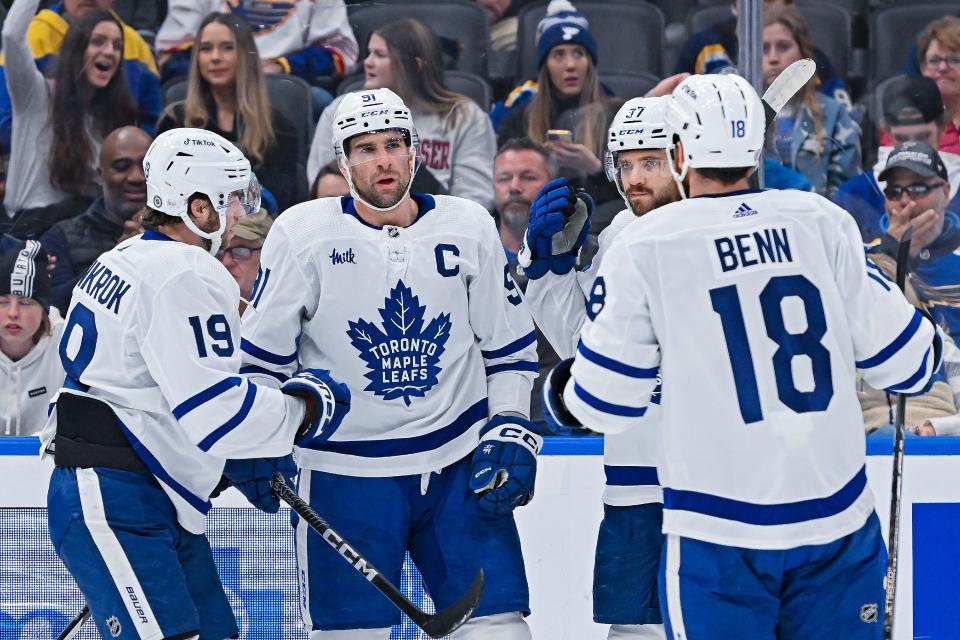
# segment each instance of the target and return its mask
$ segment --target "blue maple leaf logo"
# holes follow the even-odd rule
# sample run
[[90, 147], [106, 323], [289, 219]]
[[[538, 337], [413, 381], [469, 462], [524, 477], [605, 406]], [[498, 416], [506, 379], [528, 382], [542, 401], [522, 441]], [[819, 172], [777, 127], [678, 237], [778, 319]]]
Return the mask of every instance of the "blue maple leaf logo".
[[348, 321], [348, 336], [369, 370], [364, 376], [371, 381], [364, 389], [388, 400], [400, 398], [409, 406], [413, 397], [422, 397], [437, 383], [440, 370], [438, 362], [450, 333], [450, 313], [442, 313], [434, 318], [424, 327], [425, 306], [421, 306], [418, 298], [400, 279], [386, 299], [383, 308], [379, 309], [382, 327], [361, 318], [356, 321]]

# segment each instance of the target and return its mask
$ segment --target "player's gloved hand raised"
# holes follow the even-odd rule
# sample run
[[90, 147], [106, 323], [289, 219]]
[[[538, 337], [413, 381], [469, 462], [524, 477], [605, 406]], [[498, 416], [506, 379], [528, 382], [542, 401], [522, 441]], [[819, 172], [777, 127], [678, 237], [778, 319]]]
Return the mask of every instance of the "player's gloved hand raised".
[[576, 190], [563, 178], [559, 178], [548, 183], [542, 187], [530, 209], [530, 218], [525, 237], [518, 254], [518, 262], [529, 279], [539, 279], [549, 270], [558, 275], [566, 274], [574, 267], [576, 256], [586, 240], [594, 207], [593, 199], [586, 192]]
[[285, 381], [280, 388], [284, 393], [305, 398], [308, 402], [307, 413], [295, 439], [295, 443], [302, 446], [308, 442], [323, 442], [329, 439], [341, 424], [350, 407], [350, 390], [345, 384], [337, 382], [326, 369], [304, 369]]
[[271, 491], [270, 482], [276, 472], [280, 471], [288, 482], [292, 484], [297, 472], [297, 467], [291, 454], [277, 458], [235, 459], [227, 460], [222, 474], [230, 484], [235, 487], [256, 507], [265, 513], [276, 513], [279, 509], [280, 503]]
[[542, 437], [534, 433], [532, 423], [523, 417], [510, 415], [496, 415], [484, 428], [481, 439], [473, 455], [469, 488], [478, 495], [480, 507], [485, 511], [496, 514], [508, 514], [515, 508], [529, 502], [533, 498], [535, 484], [537, 457], [543, 442]]
[[565, 387], [571, 376], [571, 369], [574, 361], [573, 357], [560, 362], [551, 369], [543, 383], [541, 398], [544, 417], [548, 427], [553, 434], [560, 435], [580, 435], [587, 432], [583, 425], [567, 409], [562, 396]]

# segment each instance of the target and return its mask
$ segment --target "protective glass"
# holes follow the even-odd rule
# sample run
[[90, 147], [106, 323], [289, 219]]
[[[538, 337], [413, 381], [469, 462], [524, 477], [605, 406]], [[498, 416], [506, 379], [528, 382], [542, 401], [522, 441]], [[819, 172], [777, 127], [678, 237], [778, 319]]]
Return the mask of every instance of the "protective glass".
[[604, 167], [608, 180], [615, 183], [622, 189], [622, 175], [631, 175], [638, 170], [641, 177], [652, 177], [665, 176], [669, 174], [666, 158], [643, 158], [638, 161], [634, 161], [618, 158], [618, 155], [606, 150], [604, 158]]
[[409, 159], [415, 151], [413, 147], [407, 144], [405, 135], [399, 129], [395, 134], [380, 140], [374, 139], [350, 144], [348, 154], [344, 161], [348, 167], [353, 167], [358, 165], [385, 159]]
[[940, 184], [916, 183], [904, 186], [894, 185], [888, 185], [883, 191], [885, 198], [892, 201], [898, 200], [905, 191], [910, 199], [915, 199], [922, 198], [935, 189], [942, 187], [942, 183]]
[[251, 173], [251, 177], [247, 186], [243, 189], [232, 192], [228, 197], [228, 209], [233, 210], [238, 210], [236, 204], [242, 211], [242, 215], [251, 215], [259, 211], [261, 207], [261, 187], [255, 175]]

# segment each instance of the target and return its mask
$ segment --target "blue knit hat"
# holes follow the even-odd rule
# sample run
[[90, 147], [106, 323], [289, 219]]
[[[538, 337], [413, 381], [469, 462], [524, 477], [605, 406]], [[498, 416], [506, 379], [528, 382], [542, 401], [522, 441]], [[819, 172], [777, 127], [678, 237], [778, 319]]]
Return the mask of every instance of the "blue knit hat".
[[577, 44], [583, 46], [596, 66], [597, 59], [597, 48], [595, 40], [589, 31], [589, 23], [583, 14], [579, 13], [569, 0], [551, 0], [544, 18], [539, 22], [537, 30], [538, 62], [538, 68], [542, 67], [550, 50], [559, 45], [566, 44]]

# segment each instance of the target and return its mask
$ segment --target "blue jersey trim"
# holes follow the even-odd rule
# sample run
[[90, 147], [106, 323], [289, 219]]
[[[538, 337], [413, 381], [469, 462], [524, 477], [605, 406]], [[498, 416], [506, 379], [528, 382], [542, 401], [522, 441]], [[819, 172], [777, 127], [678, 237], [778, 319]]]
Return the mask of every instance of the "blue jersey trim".
[[293, 363], [297, 358], [297, 352], [287, 355], [278, 355], [265, 350], [248, 341], [246, 338], [241, 338], [241, 350], [250, 355], [260, 360], [278, 365], [285, 365]]
[[185, 415], [194, 409], [226, 392], [235, 387], [239, 387], [242, 383], [242, 379], [237, 376], [231, 376], [220, 381], [186, 400], [175, 407], [172, 411], [174, 417], [179, 420]]
[[80, 382], [71, 376], [67, 375], [62, 386], [66, 389], [79, 391], [86, 392], [90, 389], [89, 385], [84, 384]]
[[176, 480], [164, 469], [162, 465], [142, 443], [136, 437], [117, 416], [117, 421], [128, 440], [144, 464], [156, 478], [168, 486], [196, 510], [205, 515], [210, 509], [212, 505], [209, 500], [205, 500], [194, 494]]
[[656, 378], [658, 368], [641, 368], [625, 364], [594, 351], [590, 349], [580, 342], [577, 348], [578, 352], [587, 360], [601, 367], [609, 370], [629, 377], [641, 379], [651, 379]]
[[605, 401], [592, 395], [575, 382], [574, 385], [574, 391], [579, 398], [588, 405], [602, 412], [614, 415], [626, 417], [642, 417], [646, 411], [646, 407], [634, 407], [619, 405]]
[[842, 512], [852, 506], [867, 487], [867, 477], [864, 465], [847, 484], [831, 496], [790, 503], [774, 504], [756, 504], [693, 491], [663, 488], [664, 508], [694, 512], [718, 518], [755, 525], [782, 525], [809, 521], [829, 517]]
[[240, 368], [239, 373], [244, 374], [260, 374], [269, 376], [275, 378], [281, 383], [286, 382], [290, 377], [256, 365], [245, 365]]
[[767, 189], [755, 188], [748, 188], [729, 192], [721, 193], [702, 194], [695, 196], [691, 196], [691, 198], [714, 198], [733, 197], [751, 194], [762, 193]]
[[465, 433], [478, 422], [487, 418], [487, 401], [485, 397], [468, 408], [450, 424], [428, 434], [414, 437], [360, 441], [330, 441], [308, 444], [306, 448], [319, 451], [370, 458], [382, 458], [420, 453], [437, 449]]
[[930, 349], [928, 349], [924, 356], [919, 369], [907, 379], [901, 383], [889, 387], [885, 390], [893, 392], [897, 392], [915, 385], [923, 376], [926, 371], [930, 353]]
[[482, 356], [488, 360], [500, 358], [517, 353], [537, 341], [536, 330], [500, 348], [491, 350], [481, 350]]
[[917, 309], [907, 326], [890, 344], [881, 350], [875, 355], [865, 360], [856, 362], [856, 368], [865, 369], [875, 367], [885, 362], [899, 351], [916, 333], [920, 326], [923, 317]]
[[525, 361], [520, 361], [516, 362], [509, 362], [485, 367], [486, 376], [491, 376], [506, 371], [518, 371], [539, 372], [539, 366], [537, 362]]
[[206, 452], [217, 442], [242, 423], [249, 414], [256, 398], [257, 385], [247, 381], [248, 388], [246, 394], [239, 410], [236, 414], [225, 423], [212, 432], [198, 444], [198, 448]]
[[644, 466], [626, 466], [604, 465], [604, 471], [606, 479], [606, 484], [610, 486], [659, 486], [659, 481], [656, 467]]
[[142, 234], [141, 239], [148, 241], [174, 241], [174, 239], [163, 233], [152, 229], [148, 229]]
[[[410, 197], [414, 200], [418, 207], [418, 213], [411, 226], [436, 207], [436, 203], [434, 197], [430, 194], [410, 192]], [[341, 209], [344, 213], [352, 216], [363, 225], [373, 229], [382, 230], [384, 226], [379, 226], [371, 224], [363, 220], [359, 215], [356, 210], [354, 199], [352, 196], [340, 196]]]

